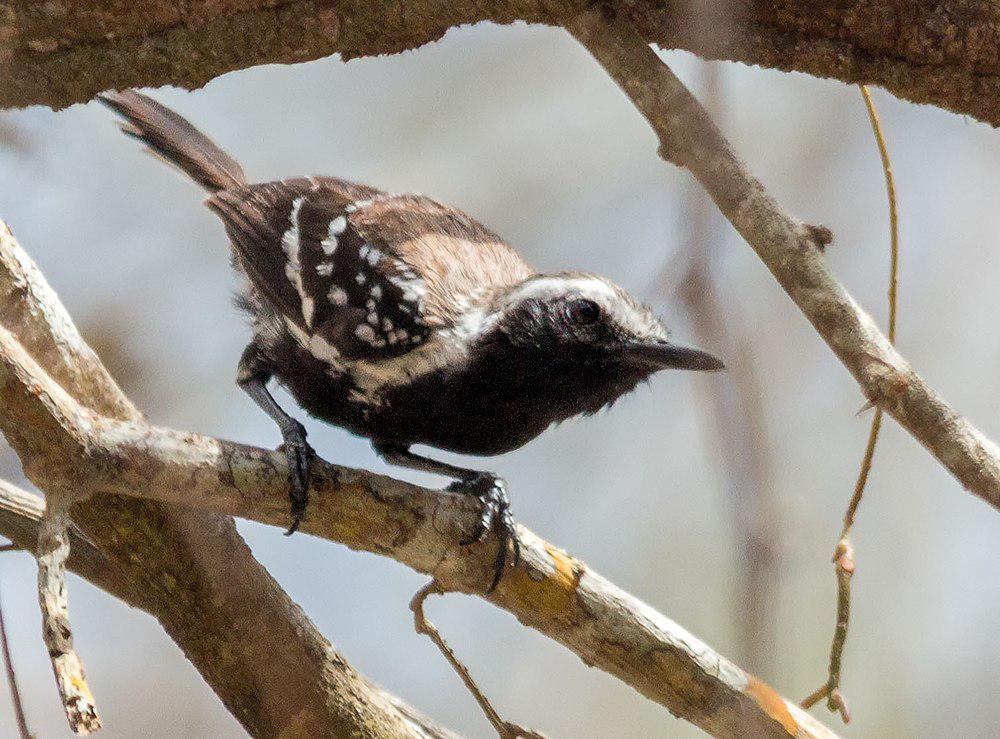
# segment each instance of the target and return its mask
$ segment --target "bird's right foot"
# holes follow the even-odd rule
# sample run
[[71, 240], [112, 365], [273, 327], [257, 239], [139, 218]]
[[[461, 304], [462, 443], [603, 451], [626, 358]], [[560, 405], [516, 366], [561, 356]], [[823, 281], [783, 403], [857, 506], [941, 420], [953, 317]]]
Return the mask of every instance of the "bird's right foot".
[[304, 515], [308, 502], [311, 460], [315, 457], [315, 452], [306, 440], [306, 430], [301, 423], [292, 419], [290, 423], [282, 429], [283, 443], [281, 448], [285, 453], [289, 471], [289, 494], [292, 523], [284, 535], [289, 536], [297, 530]]
[[479, 499], [482, 506], [481, 517], [471, 535], [459, 542], [463, 547], [482, 541], [491, 530], [495, 530], [500, 541], [500, 546], [494, 562], [493, 577], [486, 593], [492, 593], [496, 588], [505, 571], [509, 560], [516, 567], [520, 560], [520, 545], [510, 510], [510, 504], [504, 480], [489, 473], [482, 472], [448, 485], [448, 490], [474, 496]]

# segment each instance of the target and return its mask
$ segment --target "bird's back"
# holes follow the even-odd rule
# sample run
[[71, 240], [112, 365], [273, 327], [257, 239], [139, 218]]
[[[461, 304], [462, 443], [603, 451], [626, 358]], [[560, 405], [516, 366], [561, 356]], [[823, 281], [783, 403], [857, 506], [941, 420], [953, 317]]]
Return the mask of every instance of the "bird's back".
[[394, 195], [336, 178], [310, 177], [231, 187], [214, 192], [205, 202], [222, 218], [239, 261], [255, 292], [268, 302], [300, 340], [330, 355], [330, 347], [342, 359], [374, 361], [397, 357], [421, 346], [435, 331], [453, 325], [468, 310], [497, 290], [526, 279], [532, 272], [518, 254], [498, 236], [466, 214], [420, 195]]

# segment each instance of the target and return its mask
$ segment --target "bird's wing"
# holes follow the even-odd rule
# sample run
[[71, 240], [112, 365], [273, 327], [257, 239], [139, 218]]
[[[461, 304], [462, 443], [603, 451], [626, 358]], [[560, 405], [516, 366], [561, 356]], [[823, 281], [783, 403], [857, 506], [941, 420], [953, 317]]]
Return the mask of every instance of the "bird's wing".
[[425, 342], [431, 330], [455, 319], [456, 306], [491, 283], [528, 270], [512, 251], [495, 236], [463, 214], [419, 196], [390, 196], [366, 187], [330, 178], [312, 178], [274, 182], [222, 190], [205, 202], [222, 217], [238, 258], [254, 287], [272, 304], [289, 328], [306, 347], [328, 355], [331, 349], [345, 359], [379, 360], [399, 356]]
[[463, 212], [420, 195], [396, 195], [374, 198], [351, 213], [350, 221], [366, 241], [384, 251], [420, 279], [423, 293], [422, 312], [431, 326], [444, 326], [461, 319], [464, 313], [497, 291], [528, 278], [532, 271], [516, 252], [497, 235]]

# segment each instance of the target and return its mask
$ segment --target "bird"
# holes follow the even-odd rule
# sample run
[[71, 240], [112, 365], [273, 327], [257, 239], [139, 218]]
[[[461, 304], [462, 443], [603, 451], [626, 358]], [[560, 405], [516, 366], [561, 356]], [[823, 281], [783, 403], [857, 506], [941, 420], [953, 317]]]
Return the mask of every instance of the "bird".
[[522, 447], [555, 423], [600, 411], [662, 369], [721, 371], [724, 363], [709, 352], [672, 342], [664, 324], [649, 308], [605, 277], [583, 271], [538, 272], [495, 232], [462, 211], [420, 194], [394, 194], [336, 177], [309, 175], [253, 184], [236, 161], [180, 115], [140, 92], [103, 92], [98, 99], [120, 117], [123, 131], [207, 190], [205, 204], [221, 218], [231, 246], [232, 263], [241, 280], [235, 303], [250, 317], [252, 337], [238, 363], [236, 383], [278, 425], [288, 466], [292, 534], [307, 510], [311, 466], [316, 457], [303, 424], [278, 405], [267, 385], [274, 378], [310, 416], [367, 439], [386, 462], [454, 479], [447, 489], [477, 497], [481, 510], [475, 529], [459, 543], [468, 547], [495, 531], [500, 542], [487, 592], [493, 592], [508, 566], [519, 564], [520, 549], [505, 481], [499, 475], [442, 462], [411, 451], [415, 444], [471, 456], [493, 456]]

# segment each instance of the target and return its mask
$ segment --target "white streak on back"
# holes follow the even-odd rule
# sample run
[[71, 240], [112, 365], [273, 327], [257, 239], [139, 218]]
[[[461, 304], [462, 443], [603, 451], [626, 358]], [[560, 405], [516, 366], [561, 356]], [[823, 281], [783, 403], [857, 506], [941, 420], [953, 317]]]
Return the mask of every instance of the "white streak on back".
[[312, 298], [306, 295], [302, 280], [300, 254], [301, 244], [298, 223], [298, 214], [306, 197], [299, 197], [293, 200], [290, 216], [290, 226], [282, 236], [282, 248], [286, 256], [285, 273], [287, 278], [296, 289], [300, 297], [302, 314], [307, 326], [311, 326], [315, 306]]

